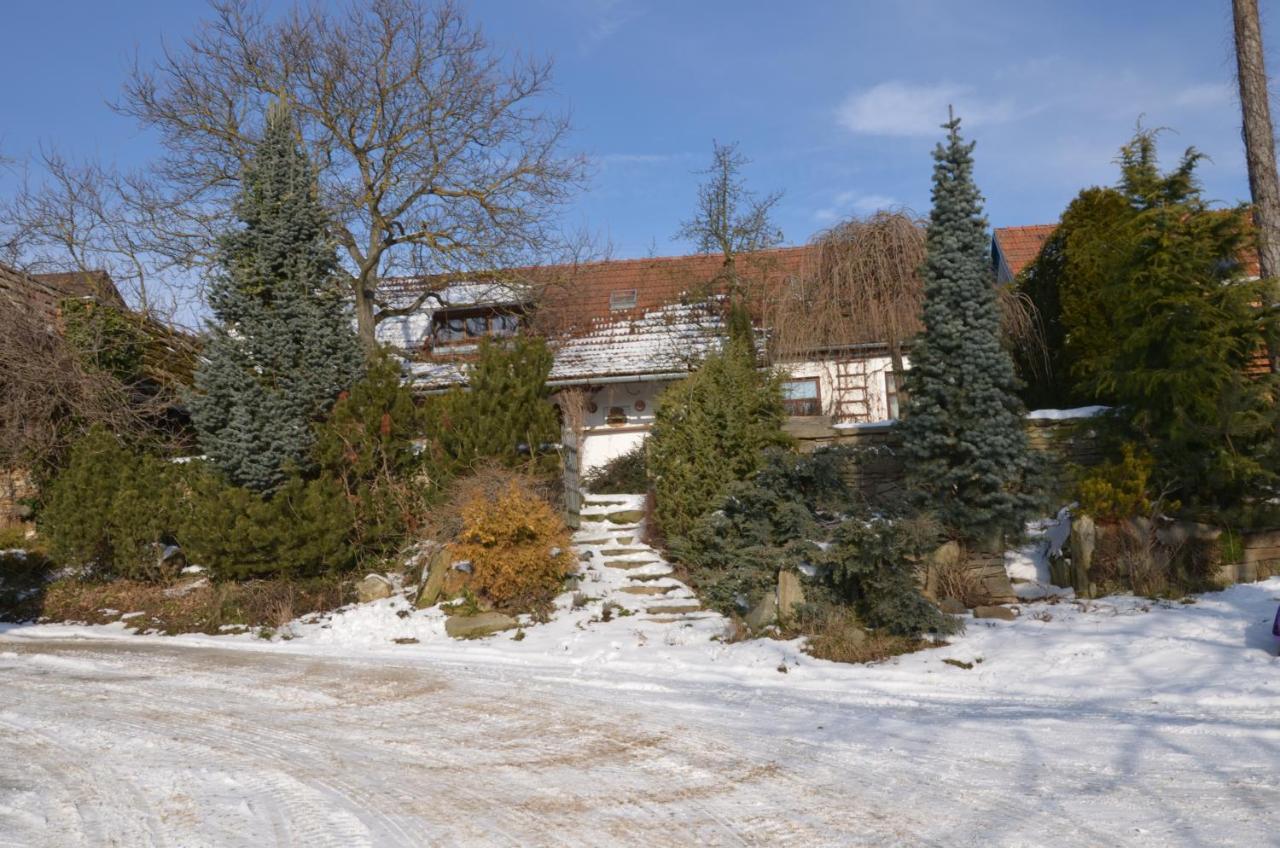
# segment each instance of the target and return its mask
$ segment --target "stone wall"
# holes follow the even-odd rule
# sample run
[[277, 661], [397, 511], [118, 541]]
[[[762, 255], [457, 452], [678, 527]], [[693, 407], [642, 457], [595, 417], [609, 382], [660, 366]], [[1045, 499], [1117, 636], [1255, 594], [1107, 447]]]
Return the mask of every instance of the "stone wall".
[[[784, 427], [803, 452], [811, 452], [820, 447], [834, 444], [854, 446], [864, 451], [865, 459], [850, 469], [851, 481], [860, 492], [871, 501], [901, 491], [905, 471], [898, 450], [899, 443], [894, 422], [881, 422], [836, 428], [827, 417], [791, 418]], [[1072, 465], [1090, 466], [1103, 460], [1098, 430], [1091, 418], [1072, 419], [1027, 419], [1025, 425], [1030, 446], [1044, 456], [1045, 484], [1052, 490], [1061, 490], [1063, 497], [1069, 484], [1068, 471]]]
[[23, 500], [35, 497], [35, 489], [28, 474], [21, 470], [0, 470], [0, 527], [5, 527], [25, 522], [29, 517], [29, 511]]

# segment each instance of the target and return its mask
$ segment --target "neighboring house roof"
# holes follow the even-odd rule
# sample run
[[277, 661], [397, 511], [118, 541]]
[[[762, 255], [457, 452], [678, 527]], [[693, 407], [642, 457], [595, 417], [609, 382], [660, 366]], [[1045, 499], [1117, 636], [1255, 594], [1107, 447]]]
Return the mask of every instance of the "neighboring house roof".
[[70, 298], [81, 299], [90, 299], [122, 308], [127, 308], [120, 294], [105, 271], [44, 274], [32, 274], [4, 265], [0, 265], [0, 297], [16, 308], [35, 311], [51, 322], [56, 321], [62, 301]]
[[[1057, 228], [1057, 223], [1025, 226], [996, 228], [993, 234], [992, 255], [998, 281], [1008, 282], [1014, 279], [1037, 258], [1043, 246]], [[1260, 272], [1257, 249], [1249, 248], [1242, 251], [1239, 258], [1246, 276], [1257, 277]]]
[[1056, 229], [1057, 224], [1022, 226], [996, 228], [993, 235], [992, 252], [997, 278], [1000, 282], [1012, 281], [1028, 265], [1035, 260], [1044, 244]]
[[103, 270], [32, 274], [34, 278], [62, 293], [64, 297], [75, 298], [88, 298], [120, 308], [127, 308], [123, 298], [108, 273]]

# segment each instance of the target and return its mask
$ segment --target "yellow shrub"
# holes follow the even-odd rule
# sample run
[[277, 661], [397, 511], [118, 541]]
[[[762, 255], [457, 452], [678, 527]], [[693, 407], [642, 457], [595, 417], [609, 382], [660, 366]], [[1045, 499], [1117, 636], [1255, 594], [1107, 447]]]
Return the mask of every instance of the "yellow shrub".
[[509, 609], [530, 609], [546, 603], [557, 594], [573, 563], [568, 530], [551, 505], [513, 480], [500, 494], [491, 498], [476, 496], [462, 507], [463, 530], [455, 549], [455, 558], [469, 560], [473, 569], [471, 585], [476, 592], [498, 607]]
[[1076, 496], [1082, 512], [1099, 519], [1110, 520], [1148, 515], [1152, 508], [1149, 492], [1149, 479], [1155, 463], [1150, 455], [1136, 450], [1132, 444], [1125, 443], [1120, 461], [1101, 464], [1089, 470], [1078, 482]]

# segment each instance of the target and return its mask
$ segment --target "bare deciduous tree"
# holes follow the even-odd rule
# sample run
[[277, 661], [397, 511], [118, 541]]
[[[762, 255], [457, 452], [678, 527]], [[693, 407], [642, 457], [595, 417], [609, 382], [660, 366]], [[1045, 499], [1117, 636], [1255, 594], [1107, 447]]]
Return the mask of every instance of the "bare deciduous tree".
[[[1274, 131], [1271, 117], [1260, 20], [1257, 0], [1232, 0], [1238, 83], [1243, 123], [1243, 133], [1259, 255], [1260, 275], [1265, 279], [1280, 280], [1280, 179], [1277, 172]], [[1270, 356], [1273, 371], [1280, 367], [1280, 353], [1277, 349], [1277, 340], [1272, 338]], [[1280, 297], [1273, 284], [1273, 300], [1280, 303]]]
[[707, 178], [699, 187], [695, 215], [681, 225], [676, 237], [691, 240], [699, 252], [723, 254], [725, 267], [721, 274], [732, 298], [738, 296], [743, 285], [736, 266], [736, 256], [776, 246], [783, 241], [783, 233], [770, 221], [770, 213], [783, 194], [778, 190], [759, 197], [747, 188], [741, 171], [751, 160], [739, 152], [737, 143], [722, 144], [713, 141], [712, 164], [703, 173]]
[[126, 235], [102, 228], [107, 200], [89, 205], [94, 232], [52, 214], [78, 179], [72, 169], [54, 168], [54, 190], [41, 200], [35, 192], [26, 211], [47, 242], [82, 252], [79, 241], [126, 245], [180, 266], [199, 268], [212, 260], [218, 233], [227, 228], [240, 174], [260, 134], [267, 105], [287, 99], [298, 121], [301, 139], [318, 168], [322, 196], [329, 209], [362, 339], [372, 346], [378, 321], [416, 311], [426, 297], [392, 302], [379, 291], [383, 278], [399, 274], [469, 275], [479, 271], [530, 264], [561, 243], [555, 213], [584, 175], [584, 159], [561, 154], [569, 122], [539, 105], [551, 86], [551, 63], [498, 55], [451, 0], [432, 5], [425, 0], [351, 0], [340, 10], [301, 5], [273, 20], [250, 0], [212, 0], [212, 17], [181, 45], [167, 50], [154, 65], [135, 64], [116, 109], [159, 135], [164, 151], [140, 179], [93, 172], [94, 184], [112, 187], [112, 201], [125, 210]]

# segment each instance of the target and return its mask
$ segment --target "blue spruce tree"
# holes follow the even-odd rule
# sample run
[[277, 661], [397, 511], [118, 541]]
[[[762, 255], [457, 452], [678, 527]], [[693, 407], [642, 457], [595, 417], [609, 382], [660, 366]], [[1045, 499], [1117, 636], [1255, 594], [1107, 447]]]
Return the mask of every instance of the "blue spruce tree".
[[313, 425], [362, 373], [363, 356], [352, 328], [350, 313], [333, 280], [339, 263], [319, 198], [315, 172], [298, 143], [290, 112], [278, 103], [269, 110], [262, 139], [243, 174], [241, 193], [234, 211], [244, 226], [224, 236], [220, 245], [220, 270], [210, 282], [209, 302], [217, 320], [195, 378], [195, 390], [188, 403], [203, 451], [231, 482], [262, 492], [271, 492], [292, 472], [308, 469]]
[[997, 295], [988, 260], [988, 238], [981, 197], [972, 177], [972, 144], [962, 142], [957, 118], [947, 123], [948, 141], [935, 149], [934, 181], [924, 274], [923, 331], [914, 344], [907, 381], [908, 397], [901, 427], [908, 486], [957, 538], [988, 542], [1001, 533], [1018, 534], [1036, 502], [1027, 487], [1031, 461], [1023, 424], [1024, 410], [1016, 394], [1017, 382], [1011, 357], [1001, 342]]

